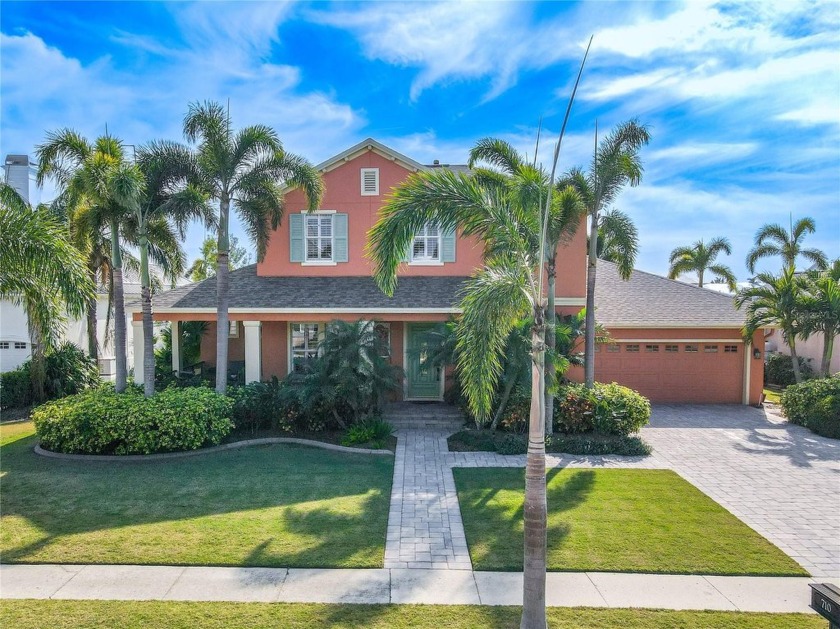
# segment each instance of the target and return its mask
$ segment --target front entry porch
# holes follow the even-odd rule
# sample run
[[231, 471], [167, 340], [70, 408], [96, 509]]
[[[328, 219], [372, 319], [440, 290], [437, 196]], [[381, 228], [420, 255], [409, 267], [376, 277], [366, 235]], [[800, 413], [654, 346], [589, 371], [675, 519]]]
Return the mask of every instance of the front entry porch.
[[404, 326], [405, 346], [404, 366], [405, 374], [404, 399], [408, 401], [442, 401], [444, 390], [444, 373], [442, 368], [427, 364], [430, 354], [430, 346], [432, 342], [428, 334], [439, 324], [433, 323], [406, 323]]

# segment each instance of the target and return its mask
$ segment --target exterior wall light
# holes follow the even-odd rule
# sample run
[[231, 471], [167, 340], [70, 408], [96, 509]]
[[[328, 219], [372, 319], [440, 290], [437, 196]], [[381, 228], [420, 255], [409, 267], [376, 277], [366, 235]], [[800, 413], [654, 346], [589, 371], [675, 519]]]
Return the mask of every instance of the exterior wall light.
[[753, 356], [755, 360], [761, 359], [762, 355], [760, 350], [757, 348], [756, 347], [753, 351]]

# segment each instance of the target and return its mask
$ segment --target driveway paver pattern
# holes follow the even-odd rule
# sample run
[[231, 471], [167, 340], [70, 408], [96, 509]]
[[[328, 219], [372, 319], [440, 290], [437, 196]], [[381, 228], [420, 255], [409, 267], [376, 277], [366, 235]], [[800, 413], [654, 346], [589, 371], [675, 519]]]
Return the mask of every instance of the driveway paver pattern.
[[668, 466], [784, 551], [817, 578], [840, 578], [840, 441], [821, 437], [766, 410], [734, 405], [686, 406], [659, 405], [654, 407], [650, 425], [642, 429], [642, 435], [654, 448], [653, 457]]

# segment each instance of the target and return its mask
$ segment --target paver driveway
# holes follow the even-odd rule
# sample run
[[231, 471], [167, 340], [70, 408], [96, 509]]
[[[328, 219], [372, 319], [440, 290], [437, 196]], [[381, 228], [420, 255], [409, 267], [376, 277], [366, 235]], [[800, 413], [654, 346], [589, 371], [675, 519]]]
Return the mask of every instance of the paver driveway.
[[654, 448], [654, 457], [678, 473], [791, 556], [815, 577], [840, 579], [840, 441], [820, 437], [767, 411], [743, 406], [658, 405], [654, 407], [650, 426], [643, 429], [642, 435]]

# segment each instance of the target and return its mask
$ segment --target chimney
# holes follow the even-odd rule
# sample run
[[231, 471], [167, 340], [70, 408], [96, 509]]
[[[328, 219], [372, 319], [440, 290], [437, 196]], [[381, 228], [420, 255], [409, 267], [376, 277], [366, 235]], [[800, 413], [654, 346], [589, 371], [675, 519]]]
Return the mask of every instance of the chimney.
[[30, 180], [33, 174], [31, 166], [28, 155], [12, 154], [6, 156], [4, 166], [5, 174], [4, 178], [5, 182], [18, 192], [25, 201], [30, 202]]

